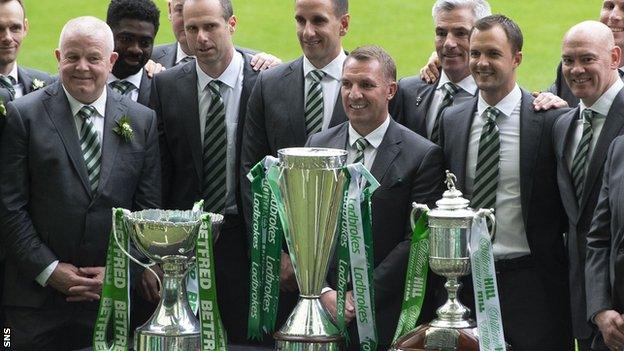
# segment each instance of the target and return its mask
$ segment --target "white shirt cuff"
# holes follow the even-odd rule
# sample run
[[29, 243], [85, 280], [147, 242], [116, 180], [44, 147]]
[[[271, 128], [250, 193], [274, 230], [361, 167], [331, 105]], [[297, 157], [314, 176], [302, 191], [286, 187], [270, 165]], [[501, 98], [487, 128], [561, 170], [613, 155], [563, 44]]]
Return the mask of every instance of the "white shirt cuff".
[[332, 288], [328, 287], [324, 287], [321, 291], [321, 295], [325, 293], [333, 290]]
[[35, 279], [41, 286], [45, 287], [47, 284], [47, 282], [50, 277], [60, 261], [56, 260], [53, 262], [42, 271]]

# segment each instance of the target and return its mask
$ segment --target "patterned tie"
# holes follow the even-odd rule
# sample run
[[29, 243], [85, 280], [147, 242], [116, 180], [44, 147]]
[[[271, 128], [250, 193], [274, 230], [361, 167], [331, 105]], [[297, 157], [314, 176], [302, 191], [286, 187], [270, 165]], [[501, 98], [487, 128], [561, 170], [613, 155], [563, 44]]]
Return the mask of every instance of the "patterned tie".
[[592, 121], [595, 116], [593, 111], [589, 109], [584, 109], [581, 115], [583, 119], [583, 129], [581, 139], [578, 145], [573, 159], [572, 170], [572, 179], [573, 179], [576, 192], [577, 200], [580, 203], [582, 197], [585, 178], [585, 172], [587, 163], [589, 156], [589, 148], [593, 136]]
[[452, 82], [446, 82], [442, 87], [445, 92], [445, 94], [436, 114], [435, 120], [430, 139], [433, 143], [439, 144], [439, 129], [441, 116], [445, 109], [450, 106], [453, 102], [455, 94], [461, 89]]
[[365, 163], [364, 151], [370, 143], [363, 137], [361, 137], [356, 140], [355, 145], [357, 152], [354, 160], [353, 163], [357, 163], [359, 162], [363, 164]]
[[92, 192], [95, 192], [98, 186], [99, 180], [101, 160], [101, 148], [98, 134], [91, 118], [96, 112], [95, 107], [84, 105], [77, 114], [83, 121], [83, 122], [80, 132], [80, 143], [88, 174], [90, 184]]
[[498, 127], [496, 123], [496, 118], [500, 115], [500, 111], [494, 107], [488, 107], [484, 113], [485, 123], [482, 130], [479, 142], [477, 161], [473, 190], [473, 195], [471, 203], [471, 207], [476, 209], [483, 208], [495, 208], [496, 204], [496, 193], [498, 184], [499, 168], [500, 137]]
[[0, 75], [0, 86], [8, 90], [10, 96], [10, 100], [14, 100], [15, 96], [15, 90], [14, 85], [16, 85], [16, 81], [15, 80], [12, 76], [8, 76]]
[[135, 85], [127, 81], [123, 80], [118, 80], [110, 83], [109, 84], [110, 88], [118, 92], [122, 95], [124, 95], [128, 94], [135, 89]]
[[326, 73], [320, 70], [313, 70], [308, 73], [308, 77], [313, 81], [309, 88], [306, 99], [305, 117], [306, 129], [306, 133], [308, 136], [312, 134], [320, 131], [323, 123], [323, 93], [321, 84], [321, 80], [325, 77]]
[[209, 109], [206, 118], [203, 148], [203, 182], [202, 187], [205, 210], [215, 213], [222, 213], [225, 207], [226, 189], [226, 159], [227, 155], [226, 150], [227, 146], [225, 105], [220, 92], [221, 81], [213, 80], [207, 86], [211, 94], [211, 100]]

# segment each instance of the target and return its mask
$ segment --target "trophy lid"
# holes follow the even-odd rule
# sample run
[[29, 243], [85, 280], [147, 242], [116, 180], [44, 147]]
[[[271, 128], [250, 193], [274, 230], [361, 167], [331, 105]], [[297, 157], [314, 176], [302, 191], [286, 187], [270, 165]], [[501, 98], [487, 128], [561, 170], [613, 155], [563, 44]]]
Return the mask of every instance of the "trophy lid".
[[454, 174], [447, 170], [446, 173], [446, 180], [445, 182], [448, 190], [445, 191], [442, 198], [436, 202], [437, 209], [432, 210], [428, 216], [442, 218], [455, 218], [470, 217], [474, 216], [474, 212], [469, 207], [470, 201], [464, 198], [462, 192], [457, 189], [455, 185], [457, 179]]
[[285, 148], [278, 150], [278, 157], [283, 167], [290, 168], [313, 169], [335, 169], [345, 167], [347, 156], [347, 151], [341, 149], [325, 148], [294, 147], [292, 148]]

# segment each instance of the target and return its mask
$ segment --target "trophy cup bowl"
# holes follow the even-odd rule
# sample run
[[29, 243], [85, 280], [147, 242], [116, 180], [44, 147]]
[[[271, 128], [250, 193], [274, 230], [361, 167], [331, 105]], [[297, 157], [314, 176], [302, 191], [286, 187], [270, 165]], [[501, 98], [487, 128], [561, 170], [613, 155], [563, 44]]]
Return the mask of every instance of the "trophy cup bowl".
[[[125, 211], [124, 220], [129, 236], [138, 250], [154, 263], [161, 264], [163, 269], [163, 278], [161, 286], [161, 298], [155, 311], [146, 323], [136, 329], [135, 334], [135, 351], [170, 350], [200, 350], [200, 324], [192, 311], [188, 302], [185, 281], [185, 276], [194, 261], [194, 250], [201, 223], [203, 212], [190, 210], [186, 211], [172, 210], [150, 209], [134, 212]], [[213, 235], [217, 238], [223, 219], [223, 215], [210, 213]], [[139, 261], [126, 252], [130, 259], [146, 268], [150, 266]]]
[[278, 150], [280, 171], [279, 188], [283, 199], [287, 225], [284, 231], [291, 259], [300, 291], [300, 300], [282, 327], [275, 335], [277, 350], [292, 351], [337, 351], [342, 343], [342, 336], [321, 304], [319, 298], [327, 274], [329, 261], [332, 256], [337, 240], [337, 224], [342, 205], [342, 191], [346, 183], [346, 178], [342, 170], [346, 162], [347, 152], [343, 150], [318, 148], [290, 148]]

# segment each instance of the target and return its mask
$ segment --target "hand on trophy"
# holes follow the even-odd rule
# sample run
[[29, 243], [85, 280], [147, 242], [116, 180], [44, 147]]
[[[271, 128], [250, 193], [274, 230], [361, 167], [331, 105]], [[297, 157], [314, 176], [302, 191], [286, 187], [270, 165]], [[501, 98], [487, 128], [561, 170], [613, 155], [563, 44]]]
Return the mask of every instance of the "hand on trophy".
[[[336, 320], [337, 291], [333, 290], [328, 290], [320, 296], [321, 302], [326, 311], [331, 315], [334, 321]], [[346, 293], [345, 306], [345, 321], [348, 325], [355, 317], [355, 307], [352, 290]]]
[[[157, 303], [160, 298], [160, 291], [158, 281], [154, 274], [147, 269], [145, 269], [142, 275], [141, 283], [138, 289], [139, 294], [148, 301], [153, 303]], [[150, 267], [159, 276], [162, 282], [163, 276], [163, 271], [161, 267], [157, 264]]]
[[66, 300], [69, 302], [86, 301], [99, 300], [101, 291], [104, 274], [104, 267], [94, 267], [78, 268], [71, 264], [67, 263], [59, 262], [57, 266], [48, 280], [48, 284], [57, 290], [68, 296]]
[[618, 351], [624, 349], [624, 319], [621, 314], [613, 310], [604, 310], [595, 315], [595, 321], [603, 336], [605, 344], [613, 351]]
[[287, 253], [282, 252], [281, 257], [280, 282], [280, 290], [290, 292], [296, 292], [298, 289], [296, 278], [290, 257]]

